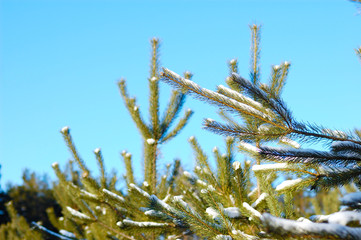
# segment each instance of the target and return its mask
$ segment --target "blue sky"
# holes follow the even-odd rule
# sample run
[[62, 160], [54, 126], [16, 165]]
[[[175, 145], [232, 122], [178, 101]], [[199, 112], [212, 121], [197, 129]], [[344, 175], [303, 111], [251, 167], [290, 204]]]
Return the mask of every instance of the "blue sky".
[[[1, 186], [8, 182], [21, 183], [22, 170], [28, 168], [39, 173], [46, 173], [54, 179], [51, 163], [58, 161], [62, 167], [71, 157], [59, 132], [63, 126], [69, 126], [79, 152], [89, 167], [97, 174], [97, 166], [92, 151], [99, 146], [102, 150], [107, 170], [115, 168], [120, 175], [125, 172], [119, 153], [125, 149], [133, 154], [134, 167], [139, 175], [142, 171], [141, 162], [141, 139], [123, 104], [116, 85], [117, 80], [126, 77], [130, 94], [137, 97], [142, 112], [147, 113], [148, 88], [147, 83], [150, 53], [149, 39], [155, 36], [162, 40], [161, 55], [161, 65], [180, 73], [188, 69], [194, 73], [193, 80], [206, 88], [215, 89], [216, 85], [223, 84], [228, 72], [226, 62], [233, 58], [238, 58], [240, 73], [247, 78], [249, 74], [249, 55], [250, 37], [249, 24], [262, 24], [261, 76], [264, 81], [268, 81], [271, 66], [287, 60], [292, 64], [283, 97], [298, 119], [319, 123], [331, 128], [350, 129], [361, 127], [359, 104], [361, 103], [361, 65], [354, 52], [355, 48], [361, 45], [361, 15], [357, 15], [358, 6], [345, 0], [289, 1], [254, 0], [250, 1], [143, 1], [87, 0], [0, 0], [0, 142]], [[202, 119], [206, 117], [217, 119], [216, 109], [189, 97], [184, 106], [195, 111], [190, 123], [178, 137], [161, 148], [162, 159], [159, 168], [179, 157], [187, 170], [191, 170], [194, 162], [192, 152], [186, 139], [195, 134], [205, 151], [210, 152], [214, 145], [224, 149], [223, 139], [200, 128]], [[166, 104], [170, 87], [162, 85], [162, 107]]]

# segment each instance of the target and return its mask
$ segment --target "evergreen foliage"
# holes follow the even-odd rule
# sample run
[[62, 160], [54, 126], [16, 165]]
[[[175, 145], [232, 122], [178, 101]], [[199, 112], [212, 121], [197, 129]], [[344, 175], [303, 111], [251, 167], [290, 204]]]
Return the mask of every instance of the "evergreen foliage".
[[[151, 194], [156, 192], [157, 178], [157, 156], [160, 146], [176, 136], [185, 126], [192, 114], [192, 112], [189, 108], [173, 129], [170, 128], [182, 108], [186, 96], [182, 93], [177, 91], [173, 91], [163, 116], [160, 115], [159, 110], [159, 44], [159, 40], [154, 37], [151, 41], [152, 53], [150, 71], [150, 75], [148, 79], [150, 92], [149, 101], [149, 105], [150, 123], [148, 124], [144, 121], [139, 108], [136, 103], [136, 99], [129, 97], [126, 87], [126, 83], [124, 79], [121, 79], [118, 83], [121, 95], [132, 118], [136, 124], [143, 139], [144, 161], [144, 179], [149, 185]], [[130, 178], [127, 180], [132, 180], [133, 173], [129, 165], [130, 161], [125, 159], [127, 166], [127, 174]], [[191, 73], [185, 72], [184, 77], [189, 80], [192, 76]], [[121, 155], [126, 158], [126, 153]], [[127, 183], [134, 183], [132, 181]]]
[[56, 201], [53, 195], [53, 191], [49, 185], [49, 180], [46, 175], [42, 176], [42, 177], [35, 174], [35, 173], [28, 170], [24, 170], [22, 178], [23, 180], [23, 184], [18, 186], [10, 186], [7, 191], [8, 197], [8, 201], [11, 200], [12, 206], [18, 214], [24, 217], [28, 224], [31, 224], [31, 222], [40, 222], [43, 226], [52, 230], [56, 230], [51, 224], [47, 217], [46, 208], [53, 208], [56, 216], [60, 216], [60, 206]]
[[[152, 50], [149, 79], [149, 122], [145, 121], [135, 98], [129, 96], [124, 78], [119, 81], [118, 86], [126, 107], [142, 137], [143, 147], [144, 175], [142, 180], [137, 180], [133, 172], [131, 152], [121, 152], [126, 172], [124, 180], [128, 189], [117, 189], [116, 184], [119, 179], [115, 173], [107, 174], [100, 147], [94, 150], [94, 155], [99, 167], [99, 177], [91, 172], [78, 152], [68, 126], [60, 130], [73, 158], [63, 171], [56, 162], [52, 166], [59, 180], [53, 185], [52, 192], [63, 211], [60, 217], [55, 206], [47, 209], [48, 218], [54, 228], [48, 227], [43, 223], [35, 222], [30, 226], [14, 207], [11, 201], [7, 206], [12, 221], [0, 226], [0, 239], [133, 239], [305, 239], [361, 239], [361, 195], [359, 191], [361, 170], [359, 162], [361, 158], [361, 130], [345, 132], [328, 129], [318, 125], [301, 122], [295, 119], [281, 96], [291, 64], [287, 62], [272, 66], [268, 83], [261, 83], [260, 66], [260, 26], [251, 25], [250, 81], [240, 76], [236, 58], [229, 62], [230, 75], [226, 79], [227, 87], [220, 85], [215, 92], [204, 88], [189, 79], [193, 76], [187, 71], [183, 77], [165, 68], [159, 74], [159, 39], [151, 39]], [[193, 150], [196, 163], [192, 172], [183, 171], [180, 160], [176, 159], [172, 165], [168, 165], [166, 171], [162, 176], [157, 169], [160, 147], [173, 138], [183, 129], [192, 114], [188, 109], [176, 124], [175, 121], [182, 108], [186, 93], [216, 106], [224, 122], [204, 119], [204, 128], [214, 133], [225, 136], [223, 152], [218, 146], [212, 149], [213, 158], [208, 155], [194, 136], [189, 138], [189, 144]], [[164, 81], [179, 89], [172, 93], [164, 114], [159, 113], [159, 79]], [[25, 187], [41, 192], [41, 183], [37, 182], [35, 175], [24, 175]], [[325, 151], [302, 149], [300, 143], [311, 143], [324, 142], [330, 149]], [[236, 159], [237, 152], [245, 153], [248, 157], [241, 162]], [[214, 170], [211, 166], [212, 159], [217, 165]], [[361, 57], [359, 48], [356, 53]]]
[[[157, 174], [157, 161], [159, 157], [159, 147], [177, 135], [184, 127], [192, 114], [191, 110], [185, 111], [184, 115], [178, 122], [172, 130], [171, 127], [182, 108], [185, 98], [184, 94], [176, 91], [172, 92], [168, 105], [163, 115], [159, 114], [159, 75], [158, 71], [159, 59], [159, 40], [154, 38], [151, 42], [152, 51], [150, 73], [148, 80], [150, 92], [149, 105], [150, 124], [145, 123], [134, 98], [128, 96], [125, 79], [120, 80], [118, 85], [126, 106], [143, 138], [144, 164], [144, 181], [139, 185], [134, 176], [132, 168], [132, 155], [124, 150], [121, 154], [126, 170], [125, 180], [128, 188], [127, 192], [117, 190], [115, 186], [118, 179], [116, 175], [110, 176], [106, 174], [104, 162], [100, 147], [93, 151], [99, 167], [100, 173], [100, 178], [95, 178], [76, 149], [69, 127], [62, 128], [61, 133], [68, 147], [73, 159], [68, 166], [68, 170], [62, 171], [57, 163], [52, 164], [59, 181], [54, 187], [54, 194], [62, 208], [63, 217], [59, 218], [55, 215], [53, 209], [48, 209], [49, 219], [59, 232], [62, 237], [71, 236], [71, 239], [156, 239], [158, 235], [166, 236], [179, 234], [180, 229], [174, 228], [174, 224], [161, 223], [144, 213], [143, 208], [150, 204], [149, 194], [156, 194], [159, 198], [166, 199], [177, 191], [176, 183], [180, 170], [180, 160], [175, 160], [173, 166], [168, 165], [166, 174], [159, 178]], [[190, 80], [191, 74], [187, 71], [183, 76]], [[73, 168], [74, 162], [78, 166], [80, 173]], [[47, 234], [55, 236], [53, 232], [46, 229]]]
[[[258, 25], [251, 26], [252, 36], [250, 80], [245, 79], [239, 75], [236, 60], [230, 62], [230, 75], [226, 80], [228, 88], [221, 85], [214, 91], [206, 89], [163, 67], [162, 80], [180, 90], [216, 106], [221, 109], [220, 115], [226, 120], [226, 124], [210, 119], [205, 119], [204, 128], [218, 134], [236, 139], [239, 150], [248, 154], [255, 160], [256, 164], [251, 168], [257, 180], [257, 189], [246, 196], [256, 195], [257, 199], [251, 204], [250, 199], [243, 198], [242, 204], [232, 205], [248, 220], [247, 227], [253, 226], [254, 232], [231, 223], [228, 228], [227, 222], [231, 219], [220, 206], [225, 206], [222, 200], [227, 198], [223, 195], [220, 200], [214, 200], [213, 205], [208, 201], [208, 207], [213, 207], [212, 210], [216, 209], [212, 214], [222, 219], [217, 222], [219, 228], [213, 227], [214, 231], [205, 231], [203, 236], [218, 239], [249, 239], [263, 237], [306, 237], [356, 239], [360, 239], [361, 233], [361, 228], [350, 228], [342, 226], [334, 228], [330, 225], [323, 225], [313, 224], [309, 219], [306, 225], [303, 221], [282, 220], [280, 216], [295, 220], [297, 216], [294, 207], [296, 193], [311, 185], [311, 189], [322, 188], [330, 188], [352, 183], [360, 184], [359, 180], [361, 173], [359, 165], [361, 151], [361, 136], [358, 130], [346, 132], [331, 130], [315, 124], [304, 123], [296, 120], [281, 97], [282, 90], [290, 67], [288, 62], [273, 66], [270, 79], [267, 84], [260, 82], [259, 65], [259, 45], [260, 33]], [[307, 143], [326, 142], [330, 147], [330, 151], [322, 151], [306, 149], [300, 149], [300, 145], [297, 141]], [[273, 188], [278, 172], [292, 174], [296, 179], [287, 179]], [[209, 193], [211, 189], [216, 189], [214, 182], [206, 182], [203, 193]], [[268, 145], [276, 143], [290, 145], [286, 148], [278, 148]], [[189, 209], [197, 208], [187, 199], [182, 199]], [[315, 212], [320, 210], [317, 201], [313, 200]], [[242, 118], [236, 121], [229, 113]], [[221, 193], [217, 188], [211, 196]], [[260, 164], [266, 161], [272, 161], [277, 163]], [[208, 211], [207, 205], [203, 207], [203, 213]], [[331, 197], [334, 191], [330, 191], [327, 197]], [[229, 196], [236, 194], [234, 189]], [[341, 211], [338, 216], [345, 217]], [[189, 224], [197, 225], [188, 220]], [[263, 235], [262, 230], [268, 230]], [[342, 225], [348, 225], [347, 221]], [[328, 206], [335, 206], [334, 203]], [[337, 211], [337, 207], [332, 210]]]

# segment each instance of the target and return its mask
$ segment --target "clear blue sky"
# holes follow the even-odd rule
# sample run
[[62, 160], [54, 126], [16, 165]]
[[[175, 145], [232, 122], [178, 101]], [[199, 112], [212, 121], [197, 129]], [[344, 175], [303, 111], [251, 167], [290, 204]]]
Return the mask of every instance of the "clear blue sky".
[[[223, 84], [228, 72], [226, 61], [238, 57], [242, 76], [249, 77], [249, 24], [262, 24], [261, 56], [262, 76], [263, 81], [268, 81], [270, 66], [286, 60], [292, 63], [288, 81], [283, 96], [296, 117], [301, 120], [320, 123], [331, 128], [350, 129], [361, 126], [361, 112], [359, 108], [361, 101], [361, 66], [353, 50], [361, 44], [361, 15], [357, 15], [357, 5], [344, 0], [290, 1], [253, 0], [249, 1], [136, 1], [100, 0], [0, 0], [0, 91], [1, 115], [0, 144], [1, 184], [4, 188], [5, 182], [21, 183], [21, 175], [24, 168], [48, 174], [55, 179], [50, 163], [59, 162], [62, 168], [71, 157], [59, 132], [62, 127], [68, 125], [81, 156], [96, 174], [96, 162], [92, 151], [98, 147], [102, 149], [107, 169], [115, 168], [120, 174], [124, 173], [119, 152], [126, 149], [134, 155], [134, 166], [139, 174], [142, 170], [140, 137], [124, 106], [116, 85], [117, 80], [121, 77], [127, 78], [130, 95], [137, 96], [142, 113], [146, 113], [148, 92], [147, 81], [150, 54], [149, 39], [155, 36], [162, 40], [161, 55], [161, 65], [180, 73], [187, 69], [194, 73], [194, 81], [212, 90], [219, 84]], [[195, 113], [190, 123], [179, 137], [162, 147], [162, 160], [160, 168], [177, 157], [181, 158], [187, 170], [192, 170], [193, 156], [187, 139], [194, 134], [208, 153], [215, 146], [225, 148], [221, 138], [200, 128], [203, 117], [218, 119], [215, 108], [189, 98], [184, 107], [193, 109]], [[163, 107], [167, 99], [169, 86], [161, 86]]]

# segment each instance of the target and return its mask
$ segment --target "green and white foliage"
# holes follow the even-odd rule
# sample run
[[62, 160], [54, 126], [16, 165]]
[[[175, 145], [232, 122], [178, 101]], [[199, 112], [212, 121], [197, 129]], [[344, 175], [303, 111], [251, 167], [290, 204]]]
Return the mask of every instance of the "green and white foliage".
[[44, 239], [42, 233], [33, 230], [29, 225], [26, 220], [23, 216], [19, 216], [14, 207], [12, 202], [11, 201], [6, 204], [6, 208], [11, 220], [10, 222], [0, 225], [0, 239], [19, 240], [40, 240]]
[[[160, 145], [174, 138], [184, 127], [192, 114], [191, 110], [185, 111], [184, 115], [176, 124], [175, 121], [182, 108], [185, 98], [184, 94], [176, 91], [172, 92], [168, 105], [163, 115], [159, 114], [159, 75], [158, 71], [159, 61], [159, 40], [154, 38], [151, 42], [152, 51], [150, 69], [150, 75], [148, 80], [150, 92], [149, 104], [150, 124], [145, 123], [135, 99], [129, 97], [126, 89], [125, 80], [121, 80], [118, 85], [126, 106], [143, 138], [144, 166], [144, 180], [138, 185], [133, 173], [131, 153], [124, 151], [120, 154], [124, 161], [126, 173], [124, 179], [128, 188], [125, 193], [116, 189], [115, 184], [120, 179], [114, 174], [110, 175], [106, 172], [100, 147], [94, 150], [94, 155], [99, 167], [99, 177], [94, 177], [79, 154], [75, 146], [69, 127], [62, 128], [61, 133], [68, 147], [73, 159], [68, 166], [68, 170], [62, 171], [57, 163], [52, 164], [58, 178], [58, 182], [54, 187], [54, 194], [63, 209], [63, 217], [57, 219], [52, 208], [48, 210], [49, 219], [63, 237], [72, 235], [71, 239], [155, 239], [159, 237], [176, 236], [183, 233], [179, 229], [174, 228], [174, 224], [162, 223], [145, 214], [142, 208], [150, 205], [149, 194], [155, 194], [162, 199], [167, 199], [172, 194], [177, 192], [175, 183], [178, 177], [180, 169], [180, 160], [175, 160], [173, 166], [168, 165], [165, 174], [159, 178], [156, 169]], [[183, 76], [190, 80], [191, 74], [187, 71]], [[74, 161], [81, 172], [77, 173], [73, 166]], [[49, 230], [44, 231], [50, 235]], [[171, 129], [172, 124], [176, 126]]]
[[[159, 80], [160, 76], [158, 71], [159, 67], [159, 40], [154, 37], [151, 41], [152, 52], [150, 68], [150, 75], [148, 79], [150, 92], [149, 101], [149, 106], [150, 122], [147, 124], [141, 114], [139, 107], [136, 102], [136, 98], [129, 97], [126, 87], [126, 83], [124, 79], [121, 79], [118, 84], [122, 98], [123, 97], [125, 104], [143, 139], [144, 153], [144, 179], [149, 185], [152, 193], [156, 193], [157, 177], [157, 161], [160, 146], [176, 136], [185, 126], [193, 113], [190, 109], [186, 110], [182, 118], [178, 122], [172, 130], [171, 127], [182, 108], [185, 98], [185, 94], [177, 91], [173, 91], [163, 115], [160, 114], [159, 109]], [[186, 71], [183, 78], [190, 79], [193, 75]], [[127, 166], [127, 173], [132, 176], [129, 166]]]
[[[330, 188], [354, 182], [358, 185], [361, 172], [359, 164], [361, 160], [361, 134], [358, 130], [346, 132], [328, 129], [314, 124], [304, 123], [296, 120], [281, 97], [282, 89], [288, 74], [290, 63], [286, 62], [272, 67], [270, 81], [266, 84], [260, 82], [259, 55], [259, 27], [251, 25], [252, 37], [250, 81], [239, 75], [236, 60], [230, 60], [230, 66], [231, 74], [226, 80], [228, 87], [221, 85], [214, 91], [203, 88], [194, 82], [184, 78], [168, 69], [163, 68], [162, 80], [182, 91], [218, 107], [221, 115], [225, 119], [226, 123], [219, 122], [211, 119], [204, 119], [204, 128], [218, 134], [236, 139], [238, 148], [242, 152], [246, 153], [256, 160], [257, 164], [251, 167], [257, 180], [257, 188], [246, 196], [254, 195], [258, 197], [253, 205], [249, 205], [249, 199], [242, 198], [242, 204], [235, 205], [249, 222], [248, 226], [254, 224], [258, 229], [253, 234], [258, 231], [258, 237], [277, 237], [277, 230], [282, 235], [288, 231], [288, 235], [301, 237], [312, 236], [341, 238], [347, 236], [354, 239], [356, 229], [346, 229], [342, 228], [335, 230], [328, 226], [324, 229], [318, 227], [312, 230], [298, 231], [297, 225], [287, 224], [281, 220], [277, 220], [280, 216], [292, 219], [296, 217], [294, 196], [310, 185], [311, 189]], [[234, 224], [227, 225], [229, 219], [221, 207], [214, 207], [220, 203], [223, 208], [224, 204], [221, 200], [213, 202], [214, 206], [210, 205], [211, 209], [207, 208], [214, 216], [223, 217], [219, 223], [223, 227], [218, 234], [214, 233], [205, 236], [219, 239], [238, 238], [232, 233], [239, 231], [253, 235], [243, 229], [237, 229]], [[302, 149], [297, 141], [307, 143], [324, 142], [330, 146], [330, 151], [321, 151], [309, 149]], [[280, 172], [292, 177], [275, 186], [275, 181]], [[217, 183], [206, 181], [203, 192], [211, 192], [209, 188], [216, 189]], [[184, 199], [185, 204], [196, 212], [193, 217], [197, 218], [202, 210], [196, 208]], [[287, 148], [274, 147], [274, 143], [288, 145]], [[290, 228], [282, 231], [277, 228], [290, 225]], [[344, 231], [346, 235], [336, 235], [336, 231]], [[271, 161], [275, 163], [260, 164], [265, 161]], [[217, 190], [211, 195], [215, 196], [221, 191]], [[199, 150], [200, 160], [205, 159]], [[268, 230], [267, 234], [262, 234], [262, 230]], [[260, 212], [267, 212], [272, 215], [262, 214]], [[210, 181], [215, 178], [209, 177]]]
[[[242, 124], [227, 116], [228, 123], [223, 123], [207, 119], [203, 122], [205, 128], [218, 134], [235, 137], [240, 140], [239, 148], [253, 156], [259, 165], [261, 159], [297, 165], [301, 164], [302, 168], [306, 167], [305, 174], [314, 179], [307, 182], [315, 187], [332, 187], [338, 185], [343, 185], [357, 179], [361, 174], [359, 163], [361, 159], [361, 136], [359, 131], [350, 131], [346, 132], [331, 130], [315, 124], [304, 123], [296, 120], [280, 95], [287, 75], [290, 64], [286, 62], [280, 65], [273, 66], [270, 81], [266, 84], [259, 82], [259, 69], [257, 62], [259, 54], [257, 27], [252, 26], [253, 42], [252, 46], [253, 52], [252, 56], [251, 81], [241, 77], [238, 73], [232, 72], [231, 76], [226, 79], [229, 88], [219, 85], [217, 91], [212, 91], [201, 87], [192, 81], [188, 80], [165, 68], [163, 70], [162, 79], [179, 89], [217, 106], [222, 109], [222, 114], [231, 113], [242, 117]], [[317, 142], [325, 142], [331, 145], [330, 151], [323, 151], [303, 149], [296, 149], [300, 146], [296, 141], [312, 143]], [[269, 141], [284, 143], [296, 148], [277, 148], [264, 145]], [[300, 172], [298, 168], [289, 167], [294, 171]]]

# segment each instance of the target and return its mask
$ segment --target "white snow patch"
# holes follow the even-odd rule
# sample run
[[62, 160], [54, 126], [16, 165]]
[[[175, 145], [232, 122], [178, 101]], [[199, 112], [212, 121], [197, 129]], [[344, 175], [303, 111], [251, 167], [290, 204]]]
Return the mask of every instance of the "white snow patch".
[[76, 238], [75, 234], [72, 233], [63, 229], [62, 229], [58, 231], [60, 232], [59, 233], [64, 236], [70, 238]]
[[251, 197], [257, 192], [258, 188], [257, 187], [255, 188], [249, 193], [248, 194], [248, 195], [246, 196]]
[[286, 137], [282, 137], [280, 140], [280, 142], [288, 145], [293, 147], [297, 149], [301, 147], [300, 144], [293, 140]]
[[137, 191], [145, 197], [148, 198], [150, 198], [150, 195], [148, 193], [141, 189], [139, 187], [132, 183], [130, 183], [129, 186], [130, 189], [133, 189]]
[[276, 164], [271, 164], [255, 165], [253, 166], [252, 169], [254, 172], [259, 171], [276, 170], [286, 169], [290, 167], [289, 166], [287, 163], [274, 163]]
[[151, 138], [150, 138], [146, 140], [149, 145], [153, 145], [155, 142], [155, 140]]
[[230, 218], [238, 218], [242, 216], [240, 209], [236, 207], [229, 207], [224, 209], [224, 213]]
[[54, 168], [59, 166], [59, 163], [58, 162], [54, 162], [53, 164], [52, 162], [52, 167]]
[[185, 171], [184, 170], [183, 175], [189, 178], [192, 178], [192, 174], [187, 171]]
[[133, 110], [136, 111], [138, 111], [139, 107], [138, 109], [138, 106], [134, 106]]
[[187, 140], [192, 141], [196, 138], [193, 136], [192, 136]]
[[62, 134], [63, 132], [64, 134], [69, 132], [69, 128], [70, 127], [66, 126], [62, 128], [61, 130]]
[[132, 154], [131, 153], [127, 153], [126, 152], [125, 157], [130, 158], [131, 158]]
[[233, 196], [232, 195], [231, 193], [229, 196], [229, 197], [233, 205], [235, 205], [235, 200]]
[[230, 64], [236, 64], [237, 62], [237, 60], [236, 59], [232, 59], [231, 61], [230, 59]]
[[264, 200], [265, 200], [268, 195], [267, 193], [262, 193], [259, 197], [252, 205], [253, 208], [255, 208]]
[[157, 81], [157, 78], [156, 77], [152, 77], [150, 80], [153, 82]]
[[278, 191], [284, 191], [289, 189], [295, 186], [303, 181], [302, 177], [297, 179], [291, 180], [286, 180], [282, 182], [282, 183], [277, 186], [275, 190]]
[[239, 145], [244, 149], [254, 154], [258, 154], [260, 151], [260, 149], [253, 145], [245, 142], [244, 141], [240, 141]]
[[90, 217], [72, 208], [68, 206], [66, 208], [71, 214], [72, 215], [80, 219], [89, 220], [93, 220]]
[[103, 192], [108, 195], [115, 199], [119, 200], [121, 202], [125, 202], [125, 199], [122, 197], [104, 188], [105, 189], [102, 189]]
[[361, 223], [361, 213], [352, 211], [344, 211], [342, 212], [337, 212], [329, 215], [328, 220], [329, 223], [333, 223], [340, 224], [346, 226], [348, 223], [353, 222], [358, 222], [359, 226]]
[[203, 186], [207, 186], [207, 183], [203, 181], [198, 179], [197, 182], [199, 184]]
[[235, 163], [234, 161], [232, 165], [234, 170], [238, 170], [241, 166], [241, 163], [239, 161], [235, 161]]
[[168, 223], [164, 223], [148, 222], [138, 222], [126, 219], [124, 219], [123, 222], [124, 225], [128, 225], [140, 227], [163, 227], [168, 226]]
[[296, 221], [299, 222], [304, 222], [311, 223], [313, 222], [308, 219], [303, 217], [298, 218]]
[[208, 193], [208, 190], [204, 189], [203, 190], [202, 188], [201, 193], [204, 194]]
[[144, 181], [143, 184], [143, 186], [148, 187], [149, 185], [150, 184], [146, 181]]
[[252, 212], [250, 213], [258, 218], [261, 218], [262, 214], [261, 216], [261, 213], [249, 205], [248, 203], [244, 202], [243, 205], [244, 209], [245, 208], [250, 212]]
[[209, 206], [206, 210], [206, 213], [212, 217], [212, 219], [214, 219], [218, 217], [219, 215], [219, 214], [214, 208], [210, 207]]
[[90, 198], [97, 199], [98, 197], [96, 195], [84, 190], [85, 189], [81, 189], [80, 191], [81, 195], [86, 196]]
[[233, 238], [229, 235], [217, 235], [215, 238], [215, 240], [232, 240]]
[[96, 148], [95, 150], [94, 148], [94, 153], [97, 154], [102, 150], [100, 148]]

